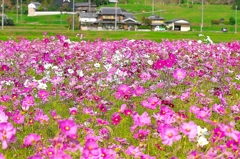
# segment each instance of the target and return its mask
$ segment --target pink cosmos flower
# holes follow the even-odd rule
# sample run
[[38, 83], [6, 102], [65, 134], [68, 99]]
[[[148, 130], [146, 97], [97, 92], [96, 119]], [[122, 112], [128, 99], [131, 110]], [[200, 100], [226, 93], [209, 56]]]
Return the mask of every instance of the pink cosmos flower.
[[0, 153], [0, 159], [5, 159], [3, 155], [3, 154]]
[[173, 65], [173, 61], [170, 59], [166, 59], [165, 61], [164, 59], [165, 66], [169, 68], [171, 68]]
[[8, 117], [4, 112], [0, 110], [0, 123], [7, 122], [8, 118]]
[[238, 136], [240, 132], [236, 130], [234, 130], [234, 127], [232, 125], [218, 124], [219, 127], [222, 132], [224, 132], [225, 135], [235, 140], [236, 141], [238, 141]]
[[144, 92], [145, 92], [143, 87], [141, 86], [137, 86], [134, 91], [134, 94], [137, 96], [142, 96], [140, 95], [144, 94]]
[[186, 76], [186, 71], [183, 69], [179, 69], [179, 68], [175, 70], [173, 74], [173, 77], [177, 80], [183, 80]]
[[157, 97], [150, 97], [149, 96], [148, 101], [144, 100], [141, 102], [141, 105], [146, 108], [150, 109], [155, 110], [159, 100], [158, 99]]
[[143, 72], [142, 74], [141, 72], [140, 78], [144, 81], [150, 80], [151, 79], [151, 75], [149, 73]]
[[116, 159], [117, 157], [117, 155], [115, 151], [111, 149], [109, 149], [101, 148], [100, 151], [99, 159]]
[[64, 134], [71, 137], [76, 135], [77, 131], [77, 126], [74, 122], [74, 121], [67, 119], [63, 119], [65, 120], [61, 120], [59, 123], [59, 127]]
[[23, 110], [27, 111], [30, 107], [35, 105], [34, 101], [34, 97], [30, 95], [29, 95], [25, 97], [22, 101], [21, 105]]
[[151, 121], [151, 117], [149, 117], [147, 112], [144, 112], [141, 116], [138, 114], [137, 113], [132, 116], [134, 121], [134, 126], [139, 126], [150, 125]]
[[7, 122], [2, 122], [4, 123], [0, 123], [0, 141], [2, 141], [2, 149], [6, 149], [8, 147], [8, 143], [15, 137], [16, 131], [16, 130], [11, 123]]
[[127, 152], [125, 153], [131, 156], [134, 156], [134, 158], [138, 158], [144, 153], [141, 152], [139, 147], [129, 146], [125, 152]]
[[163, 60], [159, 60], [161, 59], [157, 60], [154, 64], [153, 62], [153, 68], [157, 70], [158, 70], [162, 69], [165, 65], [165, 61]]
[[76, 115], [77, 113], [77, 108], [75, 107], [71, 107], [73, 108], [69, 108], [70, 114], [72, 115]]
[[139, 129], [141, 130], [137, 130], [139, 131], [133, 135], [135, 139], [137, 139], [142, 140], [146, 138], [150, 132], [149, 130]]
[[112, 124], [114, 125], [118, 125], [119, 124], [121, 120], [121, 115], [120, 117], [119, 113], [115, 112], [112, 116]]
[[2, 95], [1, 100], [3, 102], [8, 102], [10, 99], [11, 98], [7, 95]]
[[170, 146], [174, 143], [172, 142], [179, 141], [181, 139], [181, 135], [178, 134], [178, 130], [175, 128], [169, 125], [162, 125], [164, 126], [160, 126], [158, 129], [159, 134], [160, 132], [160, 136], [162, 140], [162, 144]]
[[85, 145], [82, 152], [82, 156], [87, 159], [88, 158], [93, 157], [97, 158], [98, 157], [100, 153], [100, 148], [99, 150], [98, 145], [96, 141], [86, 141]]
[[49, 95], [49, 93], [45, 90], [39, 90], [38, 93], [38, 97], [43, 100], [47, 100], [47, 99]]
[[193, 140], [197, 135], [197, 125], [192, 121], [188, 122], [190, 123], [183, 123], [180, 128], [181, 132], [183, 132], [184, 135], [187, 135], [190, 140]]
[[32, 134], [28, 134], [24, 139], [23, 145], [26, 146], [31, 146], [35, 144], [37, 142], [41, 140], [41, 136], [37, 134], [33, 133]]
[[13, 114], [12, 118], [14, 122], [18, 124], [22, 124], [24, 121], [24, 115], [22, 115], [20, 111], [17, 111]]

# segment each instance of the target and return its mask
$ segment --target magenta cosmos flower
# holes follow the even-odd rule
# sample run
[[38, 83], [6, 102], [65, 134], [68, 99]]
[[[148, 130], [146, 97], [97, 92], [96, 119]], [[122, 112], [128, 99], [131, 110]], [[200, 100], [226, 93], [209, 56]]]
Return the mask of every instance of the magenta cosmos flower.
[[49, 93], [45, 90], [39, 90], [38, 93], [38, 97], [43, 100], [47, 100], [47, 99], [49, 95]]
[[66, 119], [64, 120], [63, 120], [59, 122], [59, 126], [62, 132], [66, 135], [71, 137], [76, 136], [77, 130], [77, 126], [74, 122], [74, 121]]
[[23, 145], [26, 146], [32, 146], [33, 145], [40, 140], [41, 140], [41, 136], [37, 134], [33, 133], [28, 135], [24, 138], [24, 142]]
[[175, 70], [173, 74], [173, 77], [177, 80], [183, 80], [186, 76], [186, 71], [183, 69], [179, 69], [179, 68]]
[[188, 122], [190, 123], [183, 123], [180, 128], [182, 133], [185, 135], [187, 135], [190, 140], [194, 139], [196, 137], [197, 133], [197, 125], [192, 121]]
[[174, 143], [173, 142], [177, 141], [181, 139], [181, 135], [178, 134], [178, 130], [175, 128], [169, 125], [163, 125], [165, 126], [161, 126], [158, 128], [159, 134], [160, 132], [160, 136], [162, 139], [162, 144], [170, 146]]

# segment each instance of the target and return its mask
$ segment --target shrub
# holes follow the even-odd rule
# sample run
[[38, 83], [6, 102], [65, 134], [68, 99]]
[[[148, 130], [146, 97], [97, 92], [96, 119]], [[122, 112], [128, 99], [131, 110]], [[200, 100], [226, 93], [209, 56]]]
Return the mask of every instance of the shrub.
[[138, 26], [138, 29], [151, 29], [151, 26], [141, 25], [143, 26]]
[[229, 24], [231, 25], [235, 25], [235, 18], [234, 17], [230, 17], [229, 20]]
[[7, 19], [7, 25], [12, 26], [14, 26], [14, 22], [13, 19]]

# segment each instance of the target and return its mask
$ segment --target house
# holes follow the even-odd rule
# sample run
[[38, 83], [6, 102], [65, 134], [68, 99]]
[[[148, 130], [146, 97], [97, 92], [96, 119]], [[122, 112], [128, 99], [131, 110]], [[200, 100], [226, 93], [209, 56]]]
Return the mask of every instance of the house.
[[79, 15], [79, 20], [82, 26], [83, 25], [87, 25], [95, 23], [97, 20], [97, 14], [96, 13], [92, 13], [80, 12]]
[[34, 16], [36, 11], [37, 9], [38, 11], [39, 6], [40, 8], [41, 3], [37, 2], [31, 2], [28, 6], [28, 16]]
[[83, 2], [81, 3], [76, 3], [75, 5], [76, 11], [81, 12], [96, 12], [96, 8], [97, 6], [93, 4], [91, 4], [87, 2]]
[[151, 24], [151, 29], [154, 30], [156, 30], [156, 27], [164, 28], [165, 25], [164, 20], [166, 19], [157, 15], [153, 15], [147, 18], [150, 19], [151, 23], [150, 26]]
[[[111, 7], [103, 7], [96, 13], [97, 15], [97, 20], [95, 23], [102, 26], [103, 28], [110, 29], [114, 29], [115, 27], [115, 18], [116, 20], [118, 30], [119, 29], [123, 29], [128, 30], [133, 29], [131, 30], [136, 30], [137, 28], [141, 23], [136, 20], [132, 13], [130, 13], [118, 7], [119, 8]], [[116, 17], [115, 16], [116, 14]]]
[[183, 31], [189, 31], [190, 29], [190, 22], [186, 20], [182, 19], [175, 19], [167, 21], [165, 23], [168, 29], [169, 28], [170, 30]]

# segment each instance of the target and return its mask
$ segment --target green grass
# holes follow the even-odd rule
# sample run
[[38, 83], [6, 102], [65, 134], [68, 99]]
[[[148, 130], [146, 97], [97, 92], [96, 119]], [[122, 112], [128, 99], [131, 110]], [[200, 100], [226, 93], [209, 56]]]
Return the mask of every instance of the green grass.
[[[38, 38], [43, 38], [43, 32], [45, 31], [47, 32], [49, 36], [54, 36], [58, 34], [68, 36], [71, 40], [78, 41], [80, 40], [79, 37], [76, 37], [76, 34], [83, 34], [84, 38], [84, 40], [88, 40], [93, 41], [96, 39], [109, 40], [120, 40], [124, 38], [129, 39], [139, 39], [152, 40], [157, 42], [161, 42], [163, 38], [164, 39], [174, 40], [187, 39], [199, 40], [199, 36], [198, 36], [201, 32], [180, 32], [176, 31], [162, 32], [152, 32], [120, 31], [115, 32], [113, 31], [85, 31], [75, 30], [74, 33], [71, 29], [69, 30], [65, 29], [67, 28], [61, 28], [60, 29], [58, 25], [45, 26], [45, 25], [40, 26], [36, 26], [32, 25], [34, 26], [28, 26], [24, 29], [16, 29], [13, 27], [8, 27], [7, 26], [5, 30], [0, 30], [0, 39], [5, 40], [9, 38], [17, 39], [22, 37], [31, 40]], [[211, 39], [216, 43], [225, 42], [229, 42], [240, 39], [240, 33], [235, 34], [235, 33], [210, 32], [202, 32], [205, 36], [210, 36]]]

